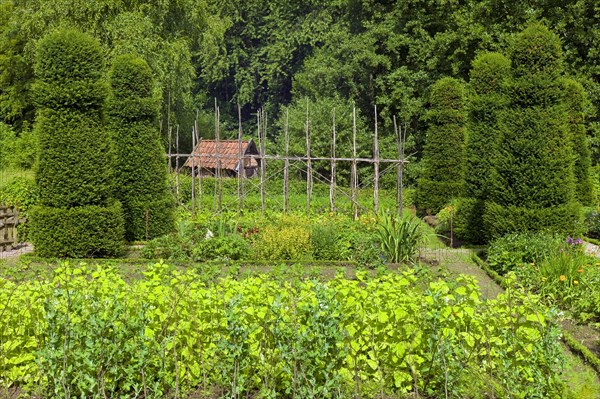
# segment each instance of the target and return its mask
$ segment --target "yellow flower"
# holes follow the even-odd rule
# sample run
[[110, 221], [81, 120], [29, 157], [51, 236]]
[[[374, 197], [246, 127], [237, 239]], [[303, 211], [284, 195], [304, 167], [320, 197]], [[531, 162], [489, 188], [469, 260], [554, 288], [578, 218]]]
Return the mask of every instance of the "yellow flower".
[[560, 281], [565, 281], [566, 280], [566, 276], [564, 275], [562, 275], [559, 277]]
[[574, 285], [578, 285], [579, 284], [577, 280], [574, 280], [573, 283]]

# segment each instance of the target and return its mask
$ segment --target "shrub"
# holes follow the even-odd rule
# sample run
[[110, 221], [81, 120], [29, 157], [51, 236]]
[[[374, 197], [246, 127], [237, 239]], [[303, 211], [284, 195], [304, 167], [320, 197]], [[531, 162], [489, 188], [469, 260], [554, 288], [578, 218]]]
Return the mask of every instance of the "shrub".
[[456, 198], [447, 206], [442, 209], [437, 215], [438, 224], [435, 229], [438, 234], [449, 237], [452, 226], [452, 235], [455, 240], [478, 244], [482, 243], [484, 238], [480, 233], [482, 229], [481, 225], [481, 220], [483, 213], [483, 201], [473, 198]]
[[[167, 180], [167, 169], [163, 147], [160, 141], [157, 120], [159, 105], [152, 93], [154, 85], [150, 68], [144, 60], [132, 55], [123, 55], [115, 59], [110, 74], [111, 94], [108, 101], [108, 111], [114, 143], [115, 162], [115, 195], [123, 204], [125, 219], [126, 238], [131, 241], [156, 237], [174, 231], [174, 210], [175, 202], [170, 193]], [[150, 216], [146, 219], [146, 210]]]
[[558, 253], [562, 243], [562, 238], [554, 234], [546, 232], [524, 232], [520, 233], [511, 233], [504, 236], [493, 241], [489, 244], [487, 259], [488, 263], [493, 269], [502, 274], [516, 270], [521, 264], [537, 264], [553, 254]]
[[579, 204], [575, 203], [546, 208], [529, 208], [521, 206], [507, 206], [503, 207], [495, 203], [487, 202], [485, 206], [483, 218], [484, 228], [486, 232], [486, 238], [491, 239], [499, 238], [506, 234], [517, 232], [548, 230], [567, 235], [581, 235], [582, 225], [579, 220], [580, 218], [580, 209]]
[[305, 220], [292, 216], [287, 216], [281, 218], [277, 225], [264, 228], [254, 242], [254, 251], [256, 259], [263, 260], [307, 260], [312, 258], [312, 252], [310, 234], [310, 228], [306, 224]]
[[460, 195], [463, 187], [463, 166], [465, 132], [464, 88], [460, 82], [451, 78], [445, 78], [437, 81], [432, 87], [430, 99], [431, 107], [426, 116], [429, 126], [422, 160], [423, 166], [421, 178], [419, 179], [415, 195], [415, 203], [419, 214], [436, 214], [451, 199]]
[[340, 238], [335, 225], [327, 223], [322, 224], [313, 224], [310, 233], [311, 246], [314, 259], [319, 260], [342, 260], [343, 255], [339, 247], [341, 243], [339, 239]]
[[567, 127], [568, 117], [563, 101], [559, 78], [562, 73], [562, 55], [560, 41], [557, 36], [541, 25], [533, 25], [516, 36], [511, 48], [511, 56], [513, 76], [506, 83], [509, 105], [498, 115], [500, 136], [496, 153], [491, 153], [496, 182], [492, 188], [483, 214], [488, 239], [496, 238], [507, 232], [552, 228], [561, 232], [571, 232], [577, 228], [579, 214], [574, 193], [575, 186], [572, 138]]
[[384, 213], [379, 216], [379, 218], [376, 231], [381, 247], [389, 262], [395, 263], [406, 262], [410, 261], [418, 251], [422, 236], [420, 226], [420, 220], [414, 217], [408, 218], [400, 218], [388, 215]]
[[47, 36], [39, 42], [35, 67], [37, 80], [32, 90], [39, 107], [35, 127], [40, 145], [39, 161], [36, 172], [36, 182], [39, 188], [39, 206], [31, 210], [31, 239], [39, 256], [95, 256], [116, 255], [122, 250], [123, 226], [122, 207], [111, 199], [111, 187], [113, 160], [110, 150], [109, 138], [103, 126], [103, 107], [106, 91], [103, 79], [103, 58], [99, 43], [88, 35], [72, 30], [62, 30]]
[[585, 110], [588, 101], [586, 92], [580, 83], [571, 79], [562, 79], [563, 101], [567, 109], [568, 117], [568, 129], [571, 136], [574, 152], [576, 157], [574, 166], [575, 182], [575, 189], [576, 197], [581, 204], [586, 205], [592, 204], [593, 200], [593, 187], [590, 174], [591, 170], [591, 155], [587, 139], [585, 119]]
[[247, 241], [237, 234], [232, 234], [227, 236], [215, 237], [202, 240], [193, 247], [192, 252], [192, 258], [196, 261], [205, 261], [218, 259], [225, 260], [239, 260], [249, 256], [250, 247]]
[[121, 255], [123, 248], [123, 217], [121, 204], [116, 201], [109, 206], [103, 207], [92, 205], [70, 208], [66, 209], [42, 206], [35, 206], [30, 211], [30, 237], [35, 246], [35, 254], [42, 257], [107, 257]]

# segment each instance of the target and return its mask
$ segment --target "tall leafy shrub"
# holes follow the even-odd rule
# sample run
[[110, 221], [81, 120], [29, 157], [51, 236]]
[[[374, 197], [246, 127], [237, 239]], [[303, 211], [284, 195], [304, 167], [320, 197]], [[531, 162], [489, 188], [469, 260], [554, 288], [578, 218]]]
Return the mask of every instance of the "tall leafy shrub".
[[577, 221], [578, 209], [574, 194], [575, 182], [573, 170], [574, 160], [571, 135], [567, 125], [567, 114], [562, 102], [560, 77], [562, 73], [562, 50], [559, 38], [544, 26], [532, 25], [514, 38], [511, 50], [512, 74], [507, 83], [509, 104], [499, 115], [499, 127], [500, 137], [493, 163], [496, 180], [489, 195], [484, 214], [484, 220], [489, 238], [497, 237], [509, 232], [548, 229], [563, 231], [574, 230]]
[[115, 60], [110, 71], [110, 82], [112, 91], [108, 103], [108, 109], [115, 148], [116, 161], [115, 168], [115, 195], [122, 203], [124, 208], [126, 237], [129, 241], [156, 237], [174, 230], [174, 200], [168, 188], [167, 173], [164, 150], [159, 137], [157, 118], [160, 106], [153, 95], [153, 85], [152, 72], [146, 61], [134, 55], [122, 55]]
[[447, 203], [453, 198], [460, 195], [463, 187], [463, 165], [466, 115], [464, 106], [465, 98], [464, 88], [460, 82], [452, 78], [443, 78], [436, 82], [432, 87], [430, 99], [431, 107], [426, 116], [429, 124], [424, 152], [422, 177], [418, 181], [416, 196], [416, 206], [419, 214], [435, 214]]
[[123, 223], [121, 206], [111, 198], [112, 160], [107, 132], [103, 126], [103, 106], [107, 89], [102, 79], [103, 71], [102, 53], [98, 42], [88, 35], [72, 30], [62, 30], [47, 36], [39, 42], [35, 68], [37, 79], [33, 91], [38, 107], [35, 129], [40, 143], [39, 159], [36, 174], [36, 181], [39, 188], [39, 205], [30, 211], [31, 225], [31, 239], [38, 254], [42, 256], [99, 256], [114, 255], [120, 251], [123, 234]]
[[572, 79], [565, 79], [562, 82], [563, 101], [567, 111], [567, 125], [572, 140], [575, 157], [574, 171], [575, 179], [575, 191], [577, 200], [584, 205], [591, 205], [593, 202], [593, 187], [590, 174], [591, 162], [591, 155], [586, 135], [585, 118], [585, 108], [588, 100], [587, 95], [582, 85], [578, 82]]
[[465, 196], [469, 198], [469, 212], [464, 214], [466, 223], [463, 233], [463, 238], [472, 242], [480, 242], [483, 238], [483, 217], [484, 203], [498, 181], [493, 164], [494, 160], [497, 155], [500, 133], [498, 123], [499, 114], [507, 105], [507, 96], [505, 90], [505, 82], [510, 74], [510, 60], [502, 54], [496, 53], [484, 53], [477, 56], [473, 62], [473, 67], [470, 73], [469, 92], [469, 101], [467, 125], [467, 137], [465, 161], [466, 166], [465, 183]]

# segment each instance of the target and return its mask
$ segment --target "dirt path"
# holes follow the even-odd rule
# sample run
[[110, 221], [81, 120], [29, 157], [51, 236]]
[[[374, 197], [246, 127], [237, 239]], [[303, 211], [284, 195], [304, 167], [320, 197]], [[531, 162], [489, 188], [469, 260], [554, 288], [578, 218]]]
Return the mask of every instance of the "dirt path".
[[452, 278], [462, 274], [475, 276], [483, 297], [490, 299], [496, 298], [501, 293], [505, 290], [497, 284], [494, 280], [489, 277], [487, 273], [471, 261], [472, 250], [460, 248], [456, 249], [446, 248], [426, 250], [421, 255], [438, 267], [445, 268]]
[[4, 251], [0, 251], [0, 260], [16, 258], [24, 254], [33, 252], [33, 246], [30, 244], [26, 243], [16, 246], [9, 250]]

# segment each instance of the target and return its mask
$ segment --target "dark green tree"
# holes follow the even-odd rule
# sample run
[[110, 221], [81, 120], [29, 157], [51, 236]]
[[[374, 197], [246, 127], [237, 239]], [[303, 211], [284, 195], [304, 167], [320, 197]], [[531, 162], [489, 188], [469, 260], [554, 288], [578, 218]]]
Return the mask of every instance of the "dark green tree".
[[123, 55], [116, 58], [110, 72], [110, 82], [112, 90], [108, 103], [108, 110], [113, 138], [115, 158], [115, 196], [123, 205], [125, 220], [126, 239], [131, 241], [157, 237], [174, 230], [174, 200], [168, 188], [166, 160], [158, 129], [159, 103], [153, 95], [154, 86], [151, 69], [145, 60], [133, 55]]
[[98, 42], [88, 35], [72, 30], [62, 30], [47, 36], [39, 43], [35, 68], [37, 79], [34, 89], [38, 110], [35, 127], [40, 145], [38, 166], [36, 172], [36, 181], [39, 188], [39, 206], [31, 210], [31, 239], [38, 254], [42, 256], [101, 256], [117, 254], [122, 249], [123, 233], [123, 221], [121, 205], [112, 199], [111, 186], [113, 162], [110, 150], [108, 134], [103, 126], [103, 106], [106, 94], [106, 87], [103, 81], [103, 58]]
[[568, 129], [571, 136], [575, 155], [574, 173], [575, 175], [575, 196], [582, 205], [591, 205], [593, 202], [593, 187], [590, 175], [591, 161], [591, 156], [587, 138], [585, 120], [585, 110], [587, 101], [587, 95], [582, 85], [578, 82], [572, 79], [564, 78], [562, 82], [563, 101], [568, 113]]
[[529, 27], [515, 37], [511, 47], [512, 74], [507, 85], [509, 104], [499, 115], [500, 138], [497, 153], [493, 160], [496, 181], [490, 192], [484, 215], [488, 238], [493, 238], [509, 232], [546, 229], [557, 231], [572, 232], [577, 221], [579, 211], [574, 194], [574, 158], [572, 146], [572, 138], [567, 125], [568, 116], [563, 103], [561, 77], [563, 66], [561, 43], [558, 36], [542, 25], [535, 24]]
[[468, 101], [467, 138], [465, 153], [465, 198], [462, 202], [462, 209], [459, 209], [466, 222], [463, 236], [459, 238], [469, 242], [480, 243], [484, 240], [483, 227], [483, 214], [485, 201], [489, 195], [497, 181], [496, 171], [493, 167], [493, 161], [497, 155], [500, 134], [498, 124], [498, 117], [500, 113], [507, 105], [507, 96], [505, 92], [505, 81], [510, 75], [510, 60], [501, 54], [497, 53], [481, 53], [474, 61], [470, 76]]
[[415, 204], [419, 214], [434, 214], [438, 212], [452, 199], [461, 195], [464, 187], [463, 175], [466, 113], [465, 106], [465, 93], [463, 85], [458, 80], [451, 78], [442, 78], [432, 86], [430, 98], [430, 108], [425, 117], [429, 124], [424, 151], [422, 175], [418, 182], [416, 193]]

